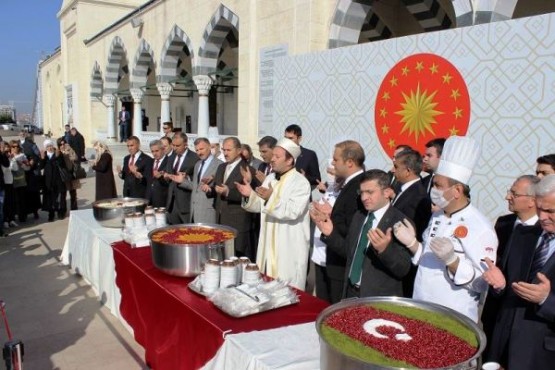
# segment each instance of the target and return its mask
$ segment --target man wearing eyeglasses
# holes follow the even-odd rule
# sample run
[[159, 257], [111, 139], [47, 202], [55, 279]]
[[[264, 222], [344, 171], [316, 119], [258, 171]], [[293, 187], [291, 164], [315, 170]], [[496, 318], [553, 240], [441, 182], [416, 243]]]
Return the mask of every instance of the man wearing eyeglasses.
[[[508, 203], [508, 208], [511, 213], [499, 217], [496, 222], [494, 227], [498, 240], [497, 261], [496, 266], [502, 266], [507, 258], [503, 258], [508, 254], [509, 245], [513, 232], [518, 225], [533, 226], [537, 224], [538, 220], [534, 187], [541, 179], [533, 175], [522, 175], [516, 179], [512, 185], [507, 191], [505, 198]], [[483, 329], [489, 339], [494, 327], [498, 310], [499, 310], [500, 300], [496, 295], [488, 294], [484, 307], [481, 318], [483, 325]], [[486, 353], [490, 347], [488, 342]]]
[[327, 246], [346, 259], [346, 267], [343, 294], [343, 298], [356, 297], [383, 296], [403, 296], [402, 280], [409, 273], [411, 265], [411, 258], [409, 252], [399, 240], [393, 236], [392, 229], [394, 224], [406, 218], [404, 214], [389, 204], [393, 194], [389, 175], [381, 170], [370, 170], [360, 175], [359, 196], [366, 211], [357, 211], [353, 216], [347, 236], [343, 237], [330, 219], [321, 219], [316, 221], [316, 225], [323, 233]]

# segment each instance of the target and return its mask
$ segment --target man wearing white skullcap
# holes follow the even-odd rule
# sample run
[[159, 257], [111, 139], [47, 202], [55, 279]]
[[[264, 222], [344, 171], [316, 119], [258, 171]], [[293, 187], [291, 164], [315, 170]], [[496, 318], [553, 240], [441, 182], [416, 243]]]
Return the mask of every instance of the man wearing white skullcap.
[[310, 220], [308, 212], [309, 199], [311, 191], [309, 182], [303, 175], [295, 170], [295, 160], [300, 156], [301, 147], [291, 140], [286, 138], [281, 138], [273, 150], [271, 165], [274, 172], [268, 175], [261, 186], [254, 189], [250, 186], [250, 180], [248, 174], [244, 173], [245, 180], [243, 184], [237, 183], [237, 187], [244, 197], [243, 208], [250, 212], [261, 213], [261, 224], [257, 255], [257, 263], [262, 271], [273, 278], [280, 278], [286, 280], [293, 286], [304, 291], [306, 282], [308, 256], [310, 241]]
[[434, 213], [422, 237], [422, 243], [418, 243], [413, 226], [408, 222], [399, 222], [394, 227], [395, 236], [409, 249], [413, 256], [412, 260], [418, 267], [412, 298], [439, 304], [453, 309], [478, 322], [478, 307], [481, 295], [487, 291], [487, 283], [483, 280], [482, 273], [487, 267], [484, 261], [486, 257], [495, 261], [498, 241], [490, 221], [476, 208], [470, 202], [470, 189], [468, 185], [472, 172], [479, 158], [480, 148], [476, 141], [468, 137], [453, 136], [446, 141], [430, 193], [431, 201], [441, 209]]

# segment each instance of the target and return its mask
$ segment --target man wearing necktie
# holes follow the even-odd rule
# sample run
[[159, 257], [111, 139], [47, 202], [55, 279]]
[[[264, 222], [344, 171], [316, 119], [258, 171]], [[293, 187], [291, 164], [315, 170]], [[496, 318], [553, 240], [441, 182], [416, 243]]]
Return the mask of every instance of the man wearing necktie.
[[152, 158], [140, 151], [140, 142], [139, 138], [135, 136], [131, 136], [127, 141], [127, 146], [129, 154], [123, 158], [123, 168], [118, 165], [117, 170], [120, 178], [124, 180], [123, 187], [123, 196], [128, 197], [141, 198], [145, 198], [147, 189], [147, 182], [149, 181], [152, 174], [152, 166], [153, 162]]
[[552, 369], [555, 362], [555, 199], [555, 175], [548, 175], [534, 186], [539, 224], [531, 226], [521, 225], [516, 227], [506, 248], [501, 265], [496, 267], [491, 261], [487, 261], [488, 269], [484, 274], [484, 279], [490, 286], [490, 293], [501, 297], [500, 308], [491, 339], [490, 351], [486, 354], [485, 360], [499, 362], [505, 369], [524, 369], [545, 370]]
[[403, 245], [393, 236], [392, 228], [395, 223], [404, 219], [405, 215], [389, 204], [393, 193], [390, 183], [390, 177], [386, 172], [379, 170], [369, 170], [360, 177], [359, 194], [365, 210], [354, 213], [347, 237], [343, 237], [335, 228], [330, 219], [320, 219], [315, 223], [326, 237], [327, 246], [347, 259], [343, 297], [396, 296], [403, 296], [402, 281], [405, 275], [409, 272], [411, 264], [410, 254]]
[[191, 218], [190, 222], [197, 223], [208, 223], [212, 224], [216, 223], [216, 213], [213, 199], [207, 197], [206, 193], [212, 189], [210, 187], [213, 182], [216, 171], [218, 167], [222, 162], [211, 154], [210, 141], [206, 138], [197, 138], [194, 143], [196, 153], [200, 157], [194, 167], [192, 179], [188, 177], [182, 179], [184, 180], [177, 185], [181, 188], [192, 191], [191, 200], [191, 206], [190, 208]]
[[[242, 170], [248, 170], [254, 179], [254, 169], [247, 164], [241, 157], [241, 143], [237, 137], [228, 137], [223, 142], [222, 146], [223, 152], [226, 162], [219, 165], [215, 173], [213, 182], [209, 185], [209, 190], [205, 187], [207, 196], [214, 199], [214, 207], [216, 211], [216, 223], [228, 226], [235, 228], [238, 233], [235, 240], [235, 251], [237, 256], [248, 256], [253, 262], [255, 258], [255, 251], [252, 244], [252, 214], [244, 210], [241, 206], [242, 197], [235, 183], [243, 181]], [[255, 178], [254, 183], [258, 184]]]
[[164, 207], [166, 206], [169, 183], [168, 181], [164, 179], [164, 169], [166, 168], [168, 160], [164, 153], [162, 146], [162, 142], [159, 140], [155, 140], [150, 143], [150, 147], [153, 158], [152, 176], [150, 176], [147, 186], [146, 198], [153, 207]]
[[194, 166], [198, 159], [198, 155], [188, 149], [188, 138], [186, 134], [182, 132], [176, 132], [172, 138], [173, 154], [168, 159], [166, 166], [164, 177], [169, 182], [168, 195], [166, 206], [168, 214], [168, 224], [175, 224], [188, 223], [190, 220], [190, 214], [191, 190], [178, 186], [185, 178], [190, 179], [193, 175]]

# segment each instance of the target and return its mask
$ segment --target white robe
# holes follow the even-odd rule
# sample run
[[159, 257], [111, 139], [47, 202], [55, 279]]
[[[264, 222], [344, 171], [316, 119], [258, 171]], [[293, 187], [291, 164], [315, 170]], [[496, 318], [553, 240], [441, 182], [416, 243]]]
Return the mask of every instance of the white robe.
[[286, 280], [293, 286], [301, 290], [305, 289], [309, 248], [310, 244], [310, 220], [308, 212], [308, 208], [311, 190], [309, 183], [303, 175], [293, 169], [284, 174], [278, 182], [273, 173], [267, 176], [262, 186], [268, 188], [270, 183], [274, 191], [266, 202], [253, 191], [248, 199], [243, 204], [243, 208], [250, 212], [261, 213], [261, 224], [257, 255], [257, 263], [260, 269], [269, 276]]
[[[478, 321], [478, 306], [481, 295], [487, 293], [488, 285], [482, 278], [482, 272], [488, 268], [483, 259], [487, 257], [495, 262], [498, 241], [494, 230], [489, 220], [470, 203], [467, 207], [457, 212], [450, 217], [445, 216], [444, 211], [439, 211], [433, 214], [427, 229], [423, 232], [423, 242], [421, 246], [413, 257], [413, 263], [418, 264], [418, 268], [414, 286], [413, 299], [436, 303], [448, 307], [465, 315], [476, 322]], [[443, 262], [438, 259], [430, 249], [429, 244], [433, 237], [449, 237], [453, 243], [456, 254], [459, 258], [459, 264], [455, 275], [451, 274]]]

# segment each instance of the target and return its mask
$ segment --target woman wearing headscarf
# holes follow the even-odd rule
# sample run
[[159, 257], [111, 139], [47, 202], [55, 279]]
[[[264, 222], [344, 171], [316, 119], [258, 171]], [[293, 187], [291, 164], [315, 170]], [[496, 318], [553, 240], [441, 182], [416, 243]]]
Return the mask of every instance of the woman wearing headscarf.
[[33, 133], [26, 133], [24, 138], [20, 137], [20, 142], [21, 150], [27, 158], [29, 165], [29, 169], [25, 171], [26, 185], [27, 183], [25, 201], [26, 207], [25, 214], [27, 215], [32, 213], [35, 219], [39, 218], [38, 212], [41, 207], [41, 202], [42, 178], [40, 166], [40, 150], [35, 142]]
[[27, 199], [26, 195], [27, 191], [26, 172], [30, 170], [30, 165], [26, 155], [22, 151], [20, 141], [12, 140], [10, 143], [11, 154], [10, 152], [10, 168], [12, 172], [15, 206], [16, 213], [17, 213], [19, 222], [25, 222], [27, 218]]
[[[58, 139], [57, 143], [64, 158], [66, 168], [70, 169], [72, 176], [71, 180], [67, 181], [65, 185], [70, 194], [70, 210], [78, 210], [77, 201], [77, 189], [81, 188], [80, 180], [75, 178], [74, 169], [78, 165], [80, 161], [77, 155], [70, 145], [66, 142], [63, 137]], [[65, 192], [62, 196], [62, 199], [65, 203], [66, 195]]]
[[63, 219], [66, 215], [67, 209], [65, 198], [62, 198], [66, 191], [66, 182], [71, 180], [71, 176], [69, 170], [66, 165], [63, 155], [59, 149], [54, 147], [53, 141], [46, 139], [43, 144], [44, 150], [41, 154], [40, 166], [44, 173], [43, 210], [48, 212], [48, 222], [54, 221], [55, 214], [58, 214], [59, 219]]
[[96, 173], [95, 201], [104, 199], [115, 198], [117, 194], [113, 169], [112, 163], [113, 159], [110, 151], [106, 144], [99, 141], [96, 141], [93, 146], [96, 152], [95, 158], [92, 164], [92, 168]]

